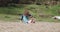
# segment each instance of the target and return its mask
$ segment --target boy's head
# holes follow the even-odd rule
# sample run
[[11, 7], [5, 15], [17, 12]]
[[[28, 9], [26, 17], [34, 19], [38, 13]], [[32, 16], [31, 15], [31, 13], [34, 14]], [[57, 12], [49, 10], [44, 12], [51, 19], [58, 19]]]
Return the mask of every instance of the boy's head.
[[28, 15], [29, 13], [28, 9], [25, 9], [24, 14], [24, 15]]

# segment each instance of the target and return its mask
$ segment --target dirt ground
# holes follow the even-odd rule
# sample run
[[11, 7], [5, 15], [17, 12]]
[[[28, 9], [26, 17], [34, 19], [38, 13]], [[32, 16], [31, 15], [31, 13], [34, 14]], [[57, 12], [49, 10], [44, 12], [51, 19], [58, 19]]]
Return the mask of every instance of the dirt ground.
[[20, 22], [4, 22], [0, 21], [0, 32], [60, 32], [60, 23], [47, 22], [38, 22], [31, 24], [27, 24]]

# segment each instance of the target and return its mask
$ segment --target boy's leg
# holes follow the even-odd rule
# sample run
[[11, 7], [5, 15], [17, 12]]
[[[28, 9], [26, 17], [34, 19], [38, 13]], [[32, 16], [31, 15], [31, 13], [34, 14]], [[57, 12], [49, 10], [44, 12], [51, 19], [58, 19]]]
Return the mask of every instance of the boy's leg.
[[29, 23], [35, 23], [35, 20], [32, 19], [27, 22]]
[[28, 23], [31, 23], [31, 20], [29, 20]]

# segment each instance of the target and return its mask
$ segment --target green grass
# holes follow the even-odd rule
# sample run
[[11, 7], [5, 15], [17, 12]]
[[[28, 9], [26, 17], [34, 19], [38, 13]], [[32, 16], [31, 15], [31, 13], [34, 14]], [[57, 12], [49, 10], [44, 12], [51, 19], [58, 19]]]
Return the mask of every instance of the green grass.
[[4, 14], [0, 14], [0, 20], [2, 20], [7, 22], [11, 21], [9, 22], [19, 22], [20, 20], [19, 21], [19, 16], [15, 15], [10, 15]]
[[57, 15], [60, 15], [58, 12], [59, 9], [60, 11], [60, 6], [58, 5], [52, 6], [48, 6], [48, 8], [45, 7], [47, 6], [41, 5], [25, 5], [25, 6], [13, 7], [0, 7], [0, 20], [9, 21], [19, 21], [18, 18], [19, 18], [18, 14], [22, 14], [25, 8], [27, 8], [30, 12], [37, 20], [37, 21], [41, 21], [45, 22], [43, 21], [48, 22], [60, 22], [60, 20], [51, 19], [53, 18], [51, 17], [52, 18], [46, 17], [40, 17], [39, 14], [50, 15], [55, 15], [53, 16]]

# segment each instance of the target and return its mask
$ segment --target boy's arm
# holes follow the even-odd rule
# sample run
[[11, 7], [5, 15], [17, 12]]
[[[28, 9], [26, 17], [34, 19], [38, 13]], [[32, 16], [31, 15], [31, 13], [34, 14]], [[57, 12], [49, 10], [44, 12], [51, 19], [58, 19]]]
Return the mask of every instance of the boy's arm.
[[31, 18], [33, 17], [31, 14], [27, 15]]

